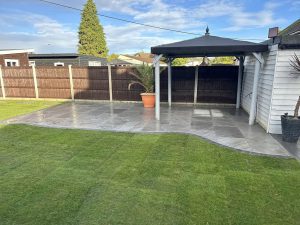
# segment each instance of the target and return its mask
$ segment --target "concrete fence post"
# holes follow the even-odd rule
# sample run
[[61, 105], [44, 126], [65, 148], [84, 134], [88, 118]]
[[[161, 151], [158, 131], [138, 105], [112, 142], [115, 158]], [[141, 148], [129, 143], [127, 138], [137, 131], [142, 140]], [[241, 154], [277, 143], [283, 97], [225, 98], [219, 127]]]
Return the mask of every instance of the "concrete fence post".
[[36, 70], [35, 65], [32, 65], [33, 80], [34, 81], [35, 95], [38, 100], [39, 97], [38, 85], [37, 81]]
[[2, 94], [2, 98], [5, 99], [6, 97], [5, 89], [4, 84], [3, 75], [2, 71], [2, 67], [0, 64], [0, 81]]
[[198, 75], [199, 71], [198, 73], [199, 69], [197, 65], [195, 68], [195, 77], [194, 92], [194, 104], [198, 103], [197, 102], [198, 90]]
[[74, 87], [73, 78], [72, 69], [72, 65], [68, 65], [69, 73], [69, 78], [70, 86], [71, 98], [73, 102], [74, 100]]
[[109, 94], [110, 102], [114, 101], [113, 100], [112, 85], [112, 77], [111, 70], [111, 66], [108, 62], [108, 74], [109, 88]]

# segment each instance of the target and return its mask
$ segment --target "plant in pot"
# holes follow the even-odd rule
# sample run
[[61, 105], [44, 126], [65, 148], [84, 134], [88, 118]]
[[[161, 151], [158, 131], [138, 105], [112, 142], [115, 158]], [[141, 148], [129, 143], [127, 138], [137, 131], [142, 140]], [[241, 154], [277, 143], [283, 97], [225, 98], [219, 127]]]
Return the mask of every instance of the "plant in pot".
[[[299, 96], [295, 107], [294, 114], [293, 116], [286, 113], [283, 115], [281, 117], [282, 135], [283, 141], [290, 142], [297, 142], [299, 138], [300, 134], [300, 119], [299, 115], [300, 101], [300, 96]], [[299, 75], [300, 77], [300, 61], [299, 57], [295, 54], [290, 62], [290, 64], [296, 71], [298, 76]]]
[[134, 77], [137, 79], [135, 80], [130, 82], [127, 89], [131, 90], [132, 86], [137, 84], [143, 87], [144, 88], [144, 92], [140, 94], [145, 108], [153, 108], [155, 105], [155, 93], [153, 93], [154, 89], [154, 81], [153, 70], [152, 66], [146, 65], [147, 64], [143, 64], [136, 67], [136, 73], [134, 72], [129, 73]]

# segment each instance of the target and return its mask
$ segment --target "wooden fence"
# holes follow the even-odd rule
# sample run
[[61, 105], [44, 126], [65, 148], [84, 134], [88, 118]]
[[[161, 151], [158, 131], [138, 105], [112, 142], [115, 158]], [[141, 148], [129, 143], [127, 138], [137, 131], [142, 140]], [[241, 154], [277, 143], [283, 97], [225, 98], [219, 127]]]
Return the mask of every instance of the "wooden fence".
[[[135, 78], [129, 73], [134, 72], [134, 68], [124, 67], [70, 67], [32, 67], [4, 68], [0, 69], [0, 97], [27, 98], [44, 98], [67, 99], [84, 99], [130, 101], [140, 101], [140, 94], [143, 90], [140, 86], [136, 85], [130, 90], [128, 90], [128, 84]], [[198, 67], [197, 97], [196, 98], [197, 102], [220, 103], [235, 103], [237, 87], [238, 66], [208, 66], [208, 67]], [[196, 67], [172, 67], [172, 101], [177, 102], [194, 102], [195, 75]], [[161, 101], [167, 101], [167, 71], [165, 68], [161, 75]]]

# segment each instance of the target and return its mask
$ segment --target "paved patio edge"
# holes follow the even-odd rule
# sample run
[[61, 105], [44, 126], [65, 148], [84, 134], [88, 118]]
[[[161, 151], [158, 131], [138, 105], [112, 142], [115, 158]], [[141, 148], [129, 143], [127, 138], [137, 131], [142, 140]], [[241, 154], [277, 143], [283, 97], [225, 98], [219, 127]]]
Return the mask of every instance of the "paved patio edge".
[[106, 130], [101, 129], [97, 129], [89, 128], [91, 129], [85, 128], [75, 128], [59, 126], [50, 126], [37, 124], [19, 123], [21, 122], [15, 123], [1, 123], [1, 120], [0, 124], [9, 126], [10, 125], [24, 125], [36, 127], [46, 128], [53, 129], [74, 130], [96, 131], [103, 132], [124, 133], [148, 134], [179, 134], [190, 135], [198, 138], [208, 142], [209, 143], [214, 144], [218, 146], [227, 148], [228, 149], [233, 150], [237, 152], [243, 153], [256, 156], [265, 156], [275, 158], [293, 159], [297, 159], [298, 158], [294, 156], [289, 153], [288, 154], [290, 155], [278, 155], [261, 153], [257, 152], [253, 152], [228, 146], [221, 144], [207, 138], [200, 135], [195, 134], [186, 132], [175, 132], [165, 131], [167, 132], [161, 131], [120, 131], [105, 129]]

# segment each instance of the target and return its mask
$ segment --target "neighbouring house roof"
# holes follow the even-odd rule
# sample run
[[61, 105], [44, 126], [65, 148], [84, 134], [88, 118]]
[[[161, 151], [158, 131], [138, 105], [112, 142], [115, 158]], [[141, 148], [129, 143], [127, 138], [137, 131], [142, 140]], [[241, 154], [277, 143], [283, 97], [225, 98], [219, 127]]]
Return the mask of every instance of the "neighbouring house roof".
[[268, 50], [268, 44], [255, 43], [246, 41], [243, 41], [215, 36], [210, 35], [207, 30], [206, 34], [200, 37], [192, 39], [182, 41], [168, 44], [156, 46], [151, 48], [151, 53], [156, 54], [162, 54], [168, 57], [185, 57], [208, 56], [227, 56], [234, 55], [232, 56], [241, 55], [245, 55], [249, 53], [256, 52], [264, 52]]
[[63, 59], [64, 58], [78, 58], [78, 57], [82, 58], [86, 58], [92, 60], [98, 60], [107, 62], [107, 59], [105, 58], [98, 57], [90, 55], [83, 55], [75, 53], [54, 53], [50, 54], [29, 54], [29, 59], [44, 59], [59, 58]]
[[147, 63], [152, 63], [153, 62], [153, 58], [150, 58], [149, 56], [149, 58], [137, 56], [135, 55], [125, 55], [126, 57], [134, 59], [140, 61]]
[[30, 53], [29, 58], [76, 58], [80, 56], [79, 54], [73, 53], [55, 53], [51, 54], [31, 54]]
[[122, 60], [118, 59], [115, 59], [111, 61], [110, 64], [113, 65], [132, 65], [132, 63]]
[[300, 49], [300, 19], [299, 19], [280, 32], [279, 32], [278, 36], [267, 40], [263, 43], [268, 43], [269, 45], [273, 45], [278, 44], [278, 47], [281, 49]]
[[75, 53], [53, 53], [51, 54], [29, 54], [28, 56], [29, 60], [34, 61], [36, 61], [37, 65], [44, 65], [53, 64], [53, 61], [58, 60], [56, 61], [62, 62], [73, 65], [86, 66], [93, 62], [100, 62], [102, 66], [107, 65], [107, 60], [106, 58], [102, 58], [90, 55], [83, 55]]
[[[122, 55], [130, 59], [136, 60], [144, 63], [151, 64], [153, 63], [154, 55], [150, 53], [137, 53], [133, 55]], [[166, 64], [162, 61], [160, 61], [161, 64]]]
[[278, 35], [280, 36], [289, 35], [300, 35], [300, 19], [298, 19], [298, 20], [291, 24], [287, 27], [281, 31], [280, 31]]
[[33, 53], [34, 51], [34, 49], [0, 49], [0, 55], [8, 54], [12, 54], [27, 53]]

